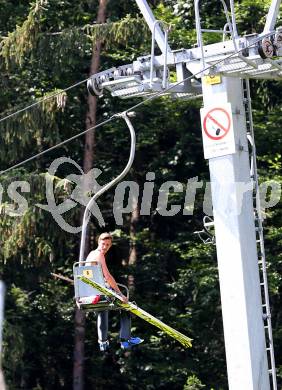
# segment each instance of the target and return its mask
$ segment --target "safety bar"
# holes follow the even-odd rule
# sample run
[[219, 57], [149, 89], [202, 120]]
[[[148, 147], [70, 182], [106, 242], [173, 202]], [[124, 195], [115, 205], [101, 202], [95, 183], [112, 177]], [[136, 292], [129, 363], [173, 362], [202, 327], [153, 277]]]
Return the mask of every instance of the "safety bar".
[[[226, 17], [227, 23], [234, 47], [234, 49], [240, 59], [250, 66], [256, 69], [259, 66], [255, 62], [250, 60], [245, 57], [239, 52], [237, 47], [236, 38], [238, 38], [238, 34], [236, 24], [235, 13], [234, 8], [234, 4], [233, 0], [230, 0], [230, 4], [232, 17], [232, 24], [229, 17], [228, 10], [227, 6], [224, 0], [220, 0], [223, 6], [224, 13]], [[195, 2], [196, 30], [197, 28], [197, 43], [201, 50], [202, 60], [202, 69], [204, 70], [206, 66], [205, 61], [203, 42], [202, 36], [202, 32], [200, 20], [199, 5], [200, 0], [194, 0]]]
[[[232, 19], [232, 24], [231, 22], [228, 13], [228, 9], [226, 4], [224, 0], [220, 0], [223, 6], [224, 11], [229, 29], [230, 34], [231, 34], [234, 45], [234, 48], [237, 52], [236, 43], [236, 38], [238, 38], [238, 35], [236, 23], [234, 7], [234, 3], [233, 0], [230, 0], [231, 15]], [[200, 49], [201, 49], [202, 59], [202, 66], [204, 70], [206, 66], [205, 63], [204, 49], [203, 44], [201, 22], [200, 17], [199, 4], [200, 0], [194, 0], [195, 12], [196, 25], [197, 37], [197, 44]], [[219, 32], [223, 32], [222, 30]], [[206, 28], [205, 31], [207, 31]]]
[[155, 43], [155, 34], [156, 28], [158, 25], [162, 25], [164, 30], [164, 50], [163, 55], [164, 55], [163, 76], [163, 80], [162, 85], [164, 89], [167, 87], [167, 64], [168, 44], [168, 28], [165, 23], [159, 20], [155, 20], [154, 24], [153, 25], [152, 35], [151, 48], [151, 52], [150, 73], [150, 85], [152, 88], [153, 80], [153, 70], [154, 66], [155, 50], [154, 51]]
[[158, 45], [160, 49], [163, 54], [167, 51], [171, 52], [171, 48], [165, 44], [165, 37], [162, 31], [158, 25], [155, 26], [155, 22], [156, 20], [146, 0], [135, 0], [142, 14], [152, 33], [152, 35], [155, 28], [155, 38]]

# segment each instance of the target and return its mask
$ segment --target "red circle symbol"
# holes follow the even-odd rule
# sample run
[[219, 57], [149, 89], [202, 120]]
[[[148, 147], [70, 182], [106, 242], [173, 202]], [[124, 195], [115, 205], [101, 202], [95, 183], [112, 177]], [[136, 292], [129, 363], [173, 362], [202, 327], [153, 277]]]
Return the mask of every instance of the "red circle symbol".
[[207, 112], [207, 113], [204, 118], [203, 124], [203, 128], [205, 133], [210, 139], [215, 140], [219, 140], [223, 138], [227, 135], [229, 131], [231, 126], [231, 122], [230, 115], [225, 109], [221, 108], [214, 108]]

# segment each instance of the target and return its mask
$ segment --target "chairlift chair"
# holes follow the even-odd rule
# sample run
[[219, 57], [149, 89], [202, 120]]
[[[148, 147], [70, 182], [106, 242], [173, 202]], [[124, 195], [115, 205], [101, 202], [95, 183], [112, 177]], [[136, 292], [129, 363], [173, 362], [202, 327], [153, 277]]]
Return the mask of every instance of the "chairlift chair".
[[[95, 201], [104, 193], [121, 180], [129, 171], [132, 165], [134, 159], [136, 144], [135, 132], [129, 117], [135, 114], [131, 112], [124, 112], [120, 114], [116, 114], [116, 118], [123, 118], [130, 132], [131, 143], [130, 141], [130, 152], [127, 164], [120, 174], [104, 186], [96, 193], [92, 196], [85, 208], [83, 218], [81, 239], [79, 261], [74, 264], [73, 269], [75, 293], [75, 300], [79, 309], [100, 311], [103, 310], [109, 310], [120, 309], [114, 303], [115, 299], [103, 296], [98, 290], [82, 282], [79, 278], [80, 275], [87, 277], [91, 280], [98, 283], [104, 287], [108, 287], [105, 283], [101, 266], [98, 262], [94, 262], [84, 261], [85, 255], [85, 247], [88, 223], [91, 215], [91, 208]], [[117, 285], [126, 290], [125, 294], [128, 299], [128, 288], [121, 284]]]
[[[76, 306], [80, 309], [88, 311], [121, 310], [115, 303], [115, 299], [107, 297], [101, 294], [101, 292], [80, 280], [78, 276], [85, 276], [93, 281], [98, 283], [104, 287], [107, 287], [106, 283], [105, 283], [102, 271], [101, 266], [98, 262], [81, 261], [74, 263], [73, 268], [75, 295]], [[129, 297], [129, 292], [128, 288], [124, 285], [118, 283], [118, 286], [125, 290], [127, 298]]]

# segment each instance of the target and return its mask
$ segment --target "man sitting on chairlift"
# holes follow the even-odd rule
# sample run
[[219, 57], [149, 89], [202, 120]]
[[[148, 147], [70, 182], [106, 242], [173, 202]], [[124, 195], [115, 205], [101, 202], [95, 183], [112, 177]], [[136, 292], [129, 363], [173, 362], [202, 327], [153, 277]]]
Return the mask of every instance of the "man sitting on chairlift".
[[[121, 296], [123, 302], [128, 303], [128, 298], [122, 294], [114, 278], [109, 271], [106, 262], [105, 255], [112, 245], [113, 238], [110, 233], [102, 233], [98, 239], [98, 247], [94, 250], [90, 252], [86, 260], [88, 263], [96, 262], [100, 263], [105, 282], [108, 286]], [[144, 341], [138, 337], [131, 337], [131, 317], [129, 312], [121, 310], [120, 315], [120, 329], [121, 349], [129, 349], [133, 346], [139, 344]], [[101, 351], [106, 351], [109, 349], [108, 332], [108, 318], [109, 310], [104, 310], [97, 313], [97, 327], [99, 347]]]

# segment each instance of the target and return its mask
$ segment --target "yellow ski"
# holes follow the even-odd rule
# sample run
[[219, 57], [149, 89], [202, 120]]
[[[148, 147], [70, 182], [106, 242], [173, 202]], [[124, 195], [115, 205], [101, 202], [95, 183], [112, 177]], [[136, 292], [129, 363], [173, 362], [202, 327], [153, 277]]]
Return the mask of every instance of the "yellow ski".
[[150, 314], [137, 306], [137, 305], [131, 302], [123, 303], [120, 297], [116, 292], [109, 289], [92, 280], [87, 277], [81, 275], [77, 276], [80, 280], [98, 290], [104, 295], [109, 297], [116, 298], [114, 303], [118, 306], [125, 310], [127, 310], [146, 321], [155, 326], [166, 333], [171, 337], [175, 339], [180, 342], [183, 346], [187, 348], [192, 346], [192, 339], [181, 333]]

